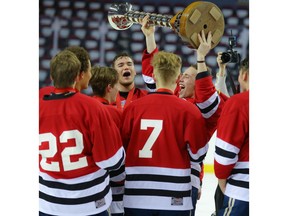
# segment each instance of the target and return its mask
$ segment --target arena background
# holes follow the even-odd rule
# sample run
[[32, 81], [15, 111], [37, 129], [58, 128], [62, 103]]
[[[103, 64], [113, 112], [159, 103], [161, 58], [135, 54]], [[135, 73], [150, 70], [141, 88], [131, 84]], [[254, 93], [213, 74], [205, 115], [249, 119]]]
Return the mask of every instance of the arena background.
[[[142, 33], [140, 24], [134, 24], [131, 28], [121, 31], [117, 31], [110, 26], [107, 16], [108, 10], [112, 3], [125, 2], [130, 2], [133, 6], [133, 10], [170, 15], [175, 15], [194, 1], [182, 0], [153, 0], [132, 0], [120, 1], [102, 0], [98, 1], [86, 0], [71, 1], [67, 0], [39, 0], [39, 88], [52, 84], [49, 75], [49, 70], [51, 57], [59, 51], [70, 45], [77, 45], [82, 46], [87, 49], [90, 55], [92, 65], [110, 66], [113, 58], [118, 52], [127, 51], [134, 57], [137, 74], [135, 81], [136, 85], [141, 88], [146, 88], [141, 75], [141, 62], [142, 52], [145, 47], [145, 39]], [[241, 55], [241, 59], [247, 56], [249, 47], [249, 0], [213, 0], [212, 2], [216, 4], [222, 11], [225, 19], [225, 32], [220, 42], [208, 55], [206, 59], [208, 64], [212, 69], [212, 74], [215, 81], [215, 75], [217, 68], [216, 56], [219, 51], [227, 51], [228, 47], [228, 39], [231, 33], [237, 37], [237, 43], [234, 49]], [[156, 27], [156, 31], [155, 36], [157, 45], [161, 50], [170, 51], [179, 54], [183, 60], [183, 67], [182, 71], [191, 64], [196, 63], [195, 51], [189, 48], [184, 44], [179, 36], [169, 28], [161, 27]], [[228, 63], [229, 75], [226, 81], [228, 91], [233, 95], [231, 80], [237, 85], [238, 69], [237, 64]], [[87, 94], [91, 94], [91, 88], [83, 92]]]

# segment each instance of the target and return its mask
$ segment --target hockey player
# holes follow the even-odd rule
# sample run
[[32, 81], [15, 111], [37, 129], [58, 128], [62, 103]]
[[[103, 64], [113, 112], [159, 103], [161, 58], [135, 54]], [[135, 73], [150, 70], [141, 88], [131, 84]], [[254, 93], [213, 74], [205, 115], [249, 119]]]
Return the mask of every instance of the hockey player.
[[146, 95], [147, 95], [147, 91], [136, 87], [135, 84], [134, 80], [136, 75], [135, 67], [134, 66], [134, 62], [132, 58], [128, 53], [124, 52], [115, 56], [112, 62], [112, 67], [117, 70], [117, 71], [119, 75], [119, 93], [117, 96], [116, 101], [116, 105], [118, 109], [122, 110], [133, 101]]
[[157, 90], [148, 94], [148, 95], [133, 102], [123, 111], [123, 124], [121, 132], [124, 147], [127, 154], [126, 165], [126, 175], [124, 199], [125, 216], [140, 215], [152, 216], [157, 212], [161, 215], [176, 215], [189, 216], [192, 207], [191, 192], [190, 165], [190, 158], [194, 164], [200, 163], [204, 158], [208, 148], [205, 122], [198, 108], [193, 104], [176, 97], [173, 93], [180, 75], [181, 63], [180, 57], [174, 54], [161, 51], [154, 55], [152, 62], [154, 69], [153, 77], [156, 82]]
[[[88, 84], [91, 77], [91, 66], [89, 54], [85, 48], [78, 46], [71, 46], [64, 48], [74, 53], [80, 62], [81, 64], [81, 72], [80, 72], [78, 80], [75, 86], [75, 88], [77, 91], [81, 91], [86, 89], [88, 88]], [[40, 100], [44, 95], [48, 95], [52, 92], [54, 91], [54, 86], [48, 86], [41, 88], [39, 91], [39, 96]]]
[[[212, 81], [212, 77], [208, 71], [205, 61], [205, 57], [210, 50], [211, 46], [211, 36], [207, 41], [203, 31], [202, 34], [198, 36], [202, 43], [201, 47], [197, 51], [197, 59], [203, 59], [197, 65], [188, 67], [183, 73], [177, 83], [178, 83], [174, 91], [174, 94], [198, 106], [203, 116], [206, 121], [206, 125], [209, 129], [208, 138], [210, 139], [216, 129], [217, 123], [217, 119], [219, 118], [224, 102], [228, 98], [223, 94], [216, 91]], [[141, 29], [145, 36], [146, 40], [146, 48], [143, 52], [142, 63], [142, 73], [143, 79], [152, 92], [155, 87], [155, 81], [153, 78], [153, 69], [150, 63], [153, 56], [158, 50], [154, 37], [155, 27], [147, 24], [149, 16], [145, 16], [141, 22], [142, 26]], [[195, 165], [191, 167], [192, 198], [193, 208], [191, 211], [191, 216], [194, 216], [197, 199], [200, 199], [202, 179], [204, 174], [203, 170], [203, 166]], [[201, 67], [199, 71], [198, 65]], [[220, 83], [225, 84], [225, 81]]]
[[91, 71], [92, 75], [91, 79], [90, 79], [89, 83], [92, 89], [93, 93], [92, 97], [94, 98], [103, 104], [108, 106], [105, 106], [111, 115], [114, 121], [119, 129], [120, 131], [121, 124], [121, 120], [122, 110], [118, 109], [113, 105], [116, 101], [116, 98], [118, 94], [119, 79], [119, 75], [115, 69], [110, 67], [106, 67], [94, 66]]
[[[75, 54], [65, 49], [52, 58], [50, 66], [51, 75], [55, 89], [51, 94], [45, 96], [39, 102], [39, 203], [39, 216], [56, 215], [62, 215], [77, 216], [81, 215], [108, 216], [107, 210], [111, 203], [112, 199], [111, 191], [109, 183], [109, 171], [119, 169], [124, 162], [125, 154], [122, 144], [120, 134], [118, 129], [104, 106], [94, 99], [86, 95], [79, 93], [75, 88], [76, 82], [78, 81], [81, 70], [81, 64]], [[89, 72], [91, 69], [91, 65], [89, 61]]]
[[[113, 68], [109, 67], [104, 67], [94, 66], [91, 71], [92, 76], [89, 83], [92, 88], [93, 92], [93, 98], [94, 98], [103, 104], [110, 114], [120, 131], [121, 126], [121, 122], [122, 110], [118, 109], [112, 104], [116, 102], [116, 97], [118, 93], [119, 76], [117, 71]], [[111, 179], [110, 183], [112, 191], [112, 203], [110, 209], [111, 216], [122, 216], [124, 213], [123, 201], [124, 187], [124, 181], [120, 178], [125, 170], [124, 165], [119, 170], [111, 172], [110, 175]]]
[[223, 204], [219, 210], [217, 215], [221, 216], [224, 215], [238, 216], [249, 215], [249, 59], [247, 58], [240, 62], [240, 69], [238, 79], [242, 93], [237, 94], [233, 96], [226, 102], [219, 120], [217, 128], [216, 145], [215, 151], [214, 166], [215, 174], [218, 179], [218, 183], [221, 190], [224, 194]]

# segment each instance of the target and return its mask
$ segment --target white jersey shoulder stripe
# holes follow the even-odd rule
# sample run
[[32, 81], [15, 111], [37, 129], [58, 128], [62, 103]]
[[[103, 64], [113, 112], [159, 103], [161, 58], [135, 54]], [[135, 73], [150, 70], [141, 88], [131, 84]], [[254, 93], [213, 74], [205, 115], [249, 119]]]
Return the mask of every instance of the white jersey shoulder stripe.
[[[117, 152], [110, 158], [109, 159], [98, 162], [96, 162], [96, 165], [103, 169], [117, 169], [121, 167], [121, 166], [124, 162], [125, 156], [125, 152], [123, 147], [120, 147]], [[117, 163], [121, 162], [120, 163], [120, 164]], [[112, 167], [111, 165], [112, 163]]]
[[142, 76], [145, 83], [151, 84], [155, 84], [155, 81], [152, 77], [144, 75], [143, 73]]
[[215, 93], [210, 96], [210, 98], [209, 98], [205, 101], [201, 103], [197, 103], [197, 105], [200, 109], [204, 109], [208, 107], [216, 100], [219, 95], [218, 94], [216, 90]]

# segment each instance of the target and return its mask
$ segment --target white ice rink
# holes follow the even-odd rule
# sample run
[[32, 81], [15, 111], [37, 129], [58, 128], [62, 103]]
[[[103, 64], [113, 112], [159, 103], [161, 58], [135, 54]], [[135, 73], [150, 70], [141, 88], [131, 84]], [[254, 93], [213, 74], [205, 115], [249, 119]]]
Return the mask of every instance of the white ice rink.
[[[215, 211], [214, 196], [217, 184], [217, 179], [215, 176], [214, 172], [210, 170], [210, 172], [205, 172], [204, 175], [202, 182], [202, 193], [200, 198], [201, 199], [197, 201], [196, 207], [196, 211], [195, 216], [211, 216], [211, 214]], [[204, 168], [206, 163], [207, 164], [211, 167], [212, 166], [213, 168], [214, 161], [215, 141], [216, 137], [216, 133], [214, 133], [210, 141], [209, 142], [209, 149], [207, 153], [206, 157], [204, 161]]]
[[196, 211], [195, 216], [209, 216], [215, 211], [214, 196], [215, 191], [217, 184], [217, 180], [214, 174], [215, 173], [205, 173], [203, 179], [202, 189], [202, 193], [200, 198], [201, 199], [197, 201], [196, 207]]

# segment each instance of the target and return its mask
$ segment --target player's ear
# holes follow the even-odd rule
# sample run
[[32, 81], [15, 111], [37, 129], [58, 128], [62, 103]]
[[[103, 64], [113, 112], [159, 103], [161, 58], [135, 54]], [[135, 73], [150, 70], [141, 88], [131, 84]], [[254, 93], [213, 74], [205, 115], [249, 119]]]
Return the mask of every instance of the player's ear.
[[108, 84], [107, 88], [106, 86], [106, 91], [107, 93], [111, 92], [111, 89], [114, 88], [110, 85], [112, 84]]
[[78, 77], [78, 81], [82, 80], [84, 76], [84, 71], [80, 71], [80, 72], [77, 77]]

